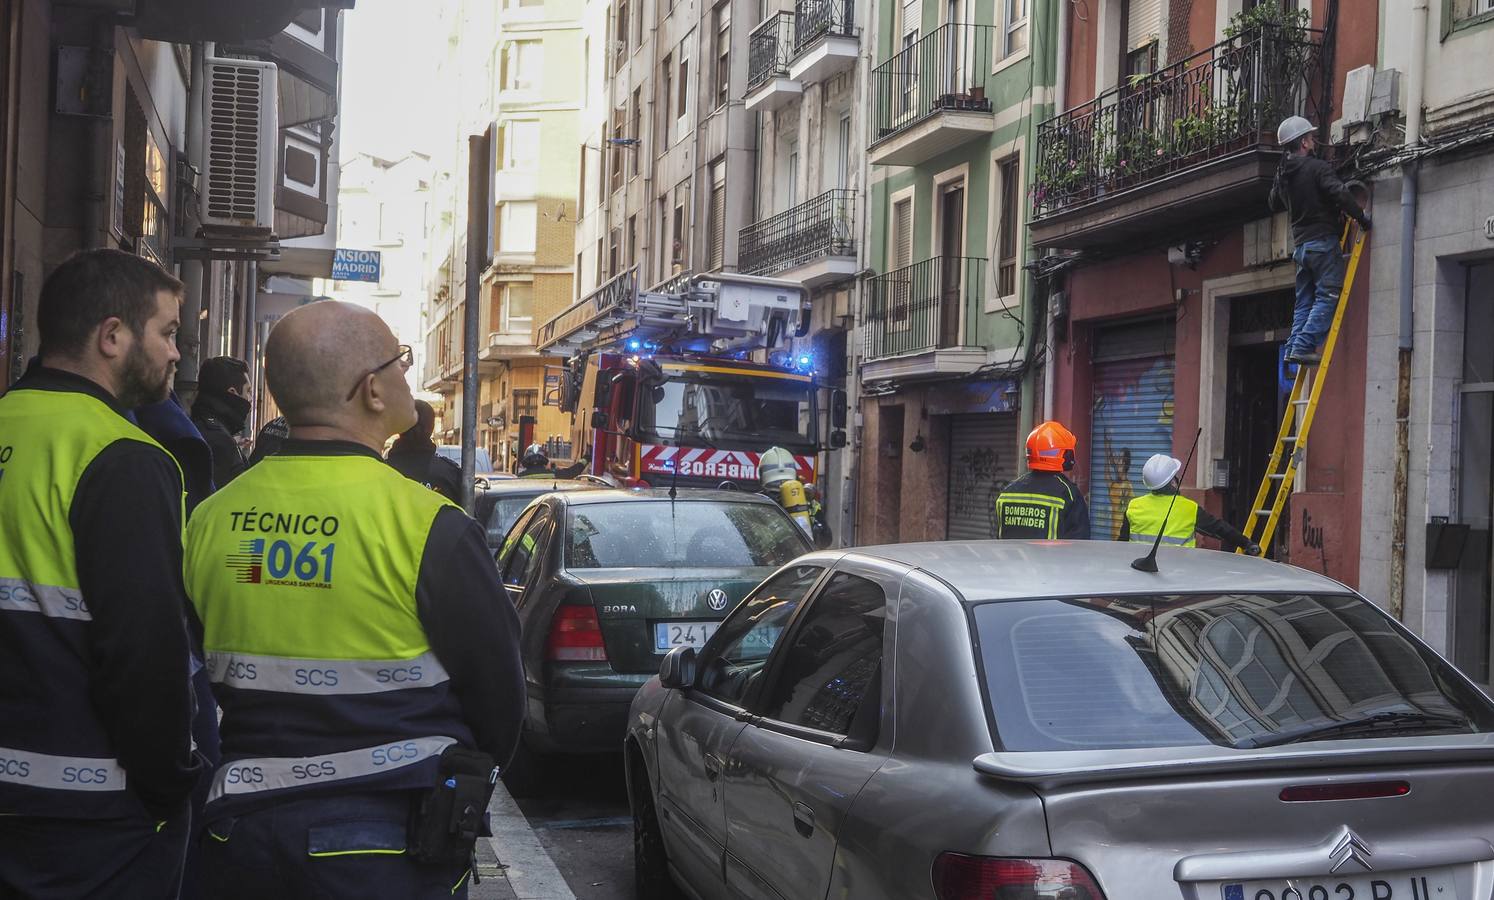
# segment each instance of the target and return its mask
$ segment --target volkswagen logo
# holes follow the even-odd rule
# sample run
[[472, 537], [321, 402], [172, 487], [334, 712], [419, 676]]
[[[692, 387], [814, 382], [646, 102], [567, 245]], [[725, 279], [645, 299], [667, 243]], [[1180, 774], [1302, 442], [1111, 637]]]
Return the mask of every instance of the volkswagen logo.
[[721, 611], [725, 609], [728, 604], [728, 595], [724, 590], [718, 589], [713, 589], [708, 596], [708, 604], [711, 609], [715, 611]]

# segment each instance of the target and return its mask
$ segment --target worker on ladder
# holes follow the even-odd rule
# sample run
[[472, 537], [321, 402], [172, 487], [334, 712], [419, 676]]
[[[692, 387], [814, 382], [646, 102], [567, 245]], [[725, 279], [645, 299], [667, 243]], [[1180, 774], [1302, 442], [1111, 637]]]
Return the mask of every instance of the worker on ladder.
[[1234, 527], [1214, 516], [1195, 502], [1179, 494], [1181, 461], [1166, 454], [1155, 454], [1143, 465], [1142, 482], [1148, 492], [1131, 500], [1126, 510], [1118, 540], [1152, 544], [1160, 531], [1164, 545], [1195, 548], [1197, 532], [1218, 539], [1227, 550], [1243, 549], [1247, 555], [1261, 556], [1261, 548]]
[[1278, 140], [1285, 151], [1268, 198], [1272, 212], [1288, 211], [1291, 223], [1296, 267], [1296, 299], [1291, 333], [1286, 346], [1286, 363], [1316, 366], [1321, 360], [1320, 348], [1327, 333], [1344, 284], [1346, 267], [1343, 249], [1339, 246], [1340, 211], [1356, 221], [1366, 232], [1372, 227], [1369, 217], [1329, 163], [1315, 157], [1314, 126], [1303, 116], [1290, 116], [1279, 125]]

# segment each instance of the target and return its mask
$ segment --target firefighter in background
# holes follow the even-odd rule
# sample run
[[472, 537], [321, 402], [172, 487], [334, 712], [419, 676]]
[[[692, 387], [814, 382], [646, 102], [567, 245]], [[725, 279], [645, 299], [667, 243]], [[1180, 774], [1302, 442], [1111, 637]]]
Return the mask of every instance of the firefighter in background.
[[794, 456], [784, 448], [773, 447], [762, 454], [759, 463], [759, 479], [763, 493], [781, 505], [819, 548], [829, 547], [832, 539], [831, 532], [825, 520], [823, 507], [818, 498], [818, 492], [813, 484], [806, 484], [799, 480], [798, 468]]
[[1026, 443], [1028, 473], [1008, 485], [996, 499], [996, 537], [1002, 539], [1044, 539], [1083, 540], [1089, 538], [1089, 516], [1086, 501], [1078, 486], [1063, 473], [1073, 469], [1076, 459], [1076, 439], [1064, 426], [1053, 420], [1038, 425], [1029, 435]]
[[516, 475], [521, 478], [571, 479], [584, 472], [590, 464], [590, 460], [585, 457], [570, 466], [558, 468], [551, 463], [543, 445], [539, 443], [532, 443], [525, 451], [520, 461], [521, 466]]
[[1125, 513], [1118, 540], [1150, 544], [1155, 541], [1160, 530], [1163, 544], [1190, 548], [1196, 546], [1195, 534], [1200, 533], [1218, 539], [1227, 550], [1242, 549], [1250, 556], [1261, 556], [1261, 547], [1231, 525], [1217, 518], [1190, 499], [1179, 495], [1181, 461], [1166, 454], [1154, 454], [1143, 466], [1143, 485], [1149, 492], [1130, 501]]

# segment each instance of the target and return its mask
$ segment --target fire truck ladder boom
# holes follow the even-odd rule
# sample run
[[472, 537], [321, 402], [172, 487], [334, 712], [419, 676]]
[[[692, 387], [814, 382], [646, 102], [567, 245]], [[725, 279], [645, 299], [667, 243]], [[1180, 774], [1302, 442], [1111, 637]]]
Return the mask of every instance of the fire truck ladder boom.
[[1298, 365], [1286, 409], [1265, 474], [1251, 507], [1252, 513], [1243, 533], [1263, 548], [1262, 555], [1266, 552], [1293, 489], [1297, 474], [1305, 455], [1309, 435], [1334, 354], [1344, 315], [1355, 279], [1366, 234], [1351, 223], [1345, 227], [1340, 243], [1341, 251], [1354, 236], [1345, 278], [1331, 325], [1321, 350], [1321, 362], [1316, 366]]
[[684, 341], [701, 345], [690, 349], [724, 352], [769, 347], [791, 331], [801, 336], [806, 330], [810, 306], [806, 290], [796, 282], [727, 273], [697, 275], [670, 283], [674, 291], [639, 291], [636, 267], [623, 272], [542, 325], [536, 335], [540, 353], [566, 357], [601, 348], [631, 337], [658, 346]]

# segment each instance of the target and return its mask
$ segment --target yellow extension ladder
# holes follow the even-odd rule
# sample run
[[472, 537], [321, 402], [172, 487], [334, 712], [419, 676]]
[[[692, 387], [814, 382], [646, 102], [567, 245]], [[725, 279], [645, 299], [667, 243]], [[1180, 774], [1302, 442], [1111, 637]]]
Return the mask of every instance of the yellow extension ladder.
[[1269, 552], [1270, 543], [1294, 485], [1297, 471], [1304, 457], [1308, 438], [1335, 349], [1343, 318], [1354, 282], [1366, 234], [1351, 223], [1346, 225], [1340, 241], [1340, 250], [1355, 234], [1343, 285], [1329, 331], [1321, 349], [1321, 361], [1317, 366], [1298, 365], [1286, 411], [1263, 479], [1251, 507], [1252, 513], [1244, 531], [1246, 536], [1262, 547], [1262, 556]]

